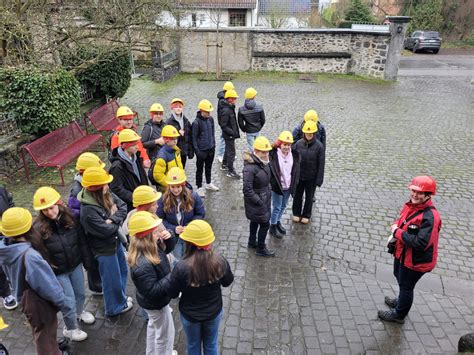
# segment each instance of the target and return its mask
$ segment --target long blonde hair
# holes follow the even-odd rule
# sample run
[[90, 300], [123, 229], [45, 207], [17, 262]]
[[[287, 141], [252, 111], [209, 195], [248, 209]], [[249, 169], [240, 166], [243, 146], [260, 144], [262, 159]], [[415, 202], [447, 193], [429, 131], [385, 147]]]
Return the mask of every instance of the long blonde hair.
[[155, 265], [159, 264], [161, 261], [158, 252], [158, 245], [153, 239], [153, 232], [152, 232], [143, 237], [138, 238], [131, 235], [131, 241], [127, 260], [130, 267], [133, 267], [137, 265], [138, 258], [142, 255], [152, 264]]

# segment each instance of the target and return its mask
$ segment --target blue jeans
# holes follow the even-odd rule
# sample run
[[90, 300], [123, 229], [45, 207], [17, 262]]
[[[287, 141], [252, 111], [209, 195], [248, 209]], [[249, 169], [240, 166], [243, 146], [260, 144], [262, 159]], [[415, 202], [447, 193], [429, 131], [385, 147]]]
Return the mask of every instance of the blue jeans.
[[185, 244], [183, 240], [177, 235], [178, 240], [177, 241], [175, 246], [172, 252], [176, 259], [181, 260], [184, 254], [185, 250]]
[[65, 303], [61, 310], [66, 327], [68, 330], [77, 329], [78, 325], [77, 317], [82, 313], [84, 306], [85, 296], [84, 279], [82, 267], [82, 262], [73, 271], [57, 275], [57, 278], [63, 289], [65, 294]]
[[274, 225], [281, 220], [281, 218], [285, 211], [290, 195], [290, 191], [289, 189], [287, 190], [283, 190], [283, 195], [280, 195], [272, 191], [272, 203], [271, 222], [270, 220], [271, 225]]
[[120, 243], [115, 254], [108, 256], [97, 256], [102, 283], [103, 295], [105, 306], [105, 314], [108, 316], [114, 316], [120, 314], [123, 309], [127, 307], [126, 294], [127, 278], [128, 270], [123, 247]]
[[250, 152], [253, 152], [253, 144], [255, 140], [259, 135], [260, 137], [260, 132], [255, 132], [257, 133], [246, 133], [246, 137], [248, 148]]
[[201, 344], [203, 349], [204, 355], [218, 355], [218, 333], [219, 325], [223, 315], [223, 310], [221, 310], [219, 314], [212, 320], [204, 322], [193, 323], [184, 318], [183, 315], [180, 315], [181, 320], [187, 341], [187, 349], [188, 355], [202, 355]]
[[225, 141], [223, 137], [222, 132], [221, 134], [218, 147], [218, 154], [216, 154], [220, 157], [222, 157], [224, 156], [225, 148]]

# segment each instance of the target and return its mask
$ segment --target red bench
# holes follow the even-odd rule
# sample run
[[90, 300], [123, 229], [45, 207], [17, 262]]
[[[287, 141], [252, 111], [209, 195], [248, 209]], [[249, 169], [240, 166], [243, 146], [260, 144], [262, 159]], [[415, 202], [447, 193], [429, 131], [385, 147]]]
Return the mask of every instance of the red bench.
[[44, 168], [47, 167], [53, 167], [58, 169], [61, 177], [62, 185], [64, 185], [63, 168], [75, 159], [79, 155], [90, 148], [94, 144], [100, 141], [102, 146], [102, 150], [106, 150], [103, 138], [101, 134], [95, 134], [87, 135], [80, 127], [75, 120], [66, 126], [58, 129], [28, 144], [22, 145], [21, 153], [27, 179], [31, 184], [29, 171], [26, 160], [25, 152], [29, 154], [36, 166]]
[[[118, 102], [116, 100], [112, 100], [87, 114], [87, 117], [90, 121], [93, 127], [98, 131], [111, 131], [115, 130], [118, 125], [118, 122], [115, 117], [116, 112], [119, 106]], [[87, 128], [87, 121], [86, 126]]]

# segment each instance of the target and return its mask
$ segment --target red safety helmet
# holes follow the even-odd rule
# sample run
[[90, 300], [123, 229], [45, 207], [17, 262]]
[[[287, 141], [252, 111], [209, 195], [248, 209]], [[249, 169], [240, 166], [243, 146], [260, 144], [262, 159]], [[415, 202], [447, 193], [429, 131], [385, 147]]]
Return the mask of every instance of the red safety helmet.
[[427, 176], [418, 176], [414, 178], [413, 179], [411, 183], [408, 187], [409, 189], [421, 192], [428, 192], [435, 196], [436, 192], [436, 182], [433, 177]]

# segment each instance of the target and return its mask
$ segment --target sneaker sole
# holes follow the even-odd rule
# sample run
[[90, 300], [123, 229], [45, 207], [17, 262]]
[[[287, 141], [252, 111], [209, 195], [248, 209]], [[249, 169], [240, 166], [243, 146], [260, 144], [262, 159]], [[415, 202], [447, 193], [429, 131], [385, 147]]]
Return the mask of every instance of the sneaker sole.
[[13, 306], [8, 306], [4, 304], [4, 308], [7, 310], [13, 310], [17, 308], [18, 306], [18, 304], [17, 304]]

